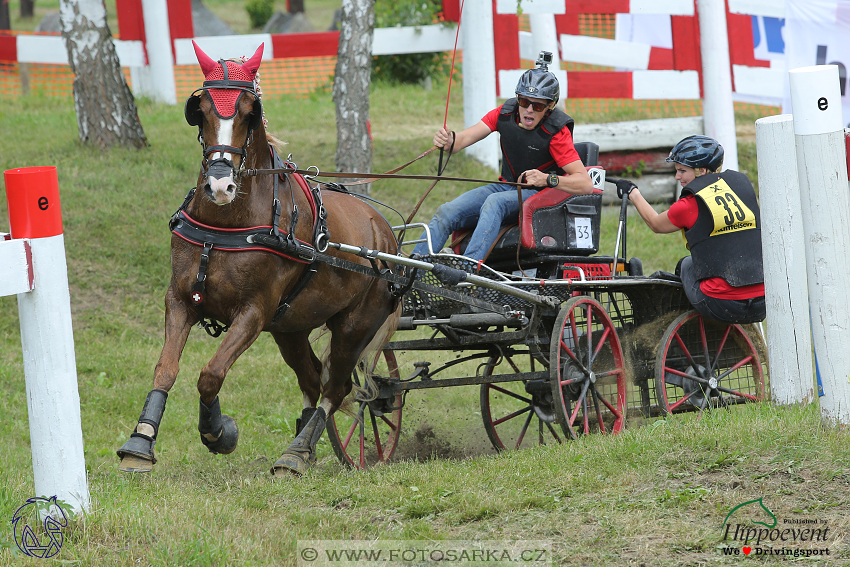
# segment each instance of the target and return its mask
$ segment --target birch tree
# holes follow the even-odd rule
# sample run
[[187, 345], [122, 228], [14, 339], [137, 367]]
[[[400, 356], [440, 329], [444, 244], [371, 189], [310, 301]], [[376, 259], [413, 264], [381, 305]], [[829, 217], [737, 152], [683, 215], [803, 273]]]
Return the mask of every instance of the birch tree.
[[134, 98], [124, 78], [107, 21], [103, 0], [62, 0], [60, 4], [60, 19], [69, 62], [74, 75], [73, 90], [80, 139], [84, 143], [104, 148], [119, 145], [142, 148], [148, 145], [144, 131], [139, 120]]
[[[336, 161], [337, 171], [346, 171], [370, 174], [372, 166], [372, 147], [368, 129], [370, 84], [373, 33], [375, 21], [374, 12], [374, 0], [343, 0], [340, 34], [333, 89], [333, 99], [336, 107], [337, 141]], [[369, 184], [360, 186], [362, 192], [369, 194]]]

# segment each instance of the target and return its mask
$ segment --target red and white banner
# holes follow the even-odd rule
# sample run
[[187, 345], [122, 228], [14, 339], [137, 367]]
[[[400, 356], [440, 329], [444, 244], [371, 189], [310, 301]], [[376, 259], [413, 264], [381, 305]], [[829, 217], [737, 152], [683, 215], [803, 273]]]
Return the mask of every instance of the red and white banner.
[[[838, 66], [839, 81], [843, 113], [843, 122], [846, 126], [850, 120], [850, 93], [847, 88], [847, 63], [850, 63], [850, 0], [788, 0], [786, 6], [785, 42], [786, 52], [786, 64], [788, 69], [829, 64]], [[783, 112], [791, 113], [790, 90], [786, 79], [785, 97], [783, 101]]]

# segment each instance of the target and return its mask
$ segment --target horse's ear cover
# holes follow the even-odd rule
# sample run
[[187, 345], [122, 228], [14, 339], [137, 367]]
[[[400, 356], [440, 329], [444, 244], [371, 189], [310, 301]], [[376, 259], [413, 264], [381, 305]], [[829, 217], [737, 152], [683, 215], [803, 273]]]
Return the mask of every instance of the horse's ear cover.
[[197, 95], [192, 95], [187, 100], [185, 104], [184, 113], [187, 123], [192, 126], [200, 126], [203, 119], [200, 109], [201, 96]]

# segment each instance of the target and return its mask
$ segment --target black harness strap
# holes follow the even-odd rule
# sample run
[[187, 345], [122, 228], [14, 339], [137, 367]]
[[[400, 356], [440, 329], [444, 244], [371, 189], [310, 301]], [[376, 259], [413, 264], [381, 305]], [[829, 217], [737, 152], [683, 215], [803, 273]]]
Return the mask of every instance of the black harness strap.
[[213, 247], [212, 243], [206, 242], [201, 255], [199, 270], [191, 295], [191, 300], [195, 305], [199, 318], [199, 325], [211, 336], [216, 338], [229, 329], [229, 325], [222, 325], [216, 320], [211, 318], [207, 320], [203, 313], [203, 305], [205, 289], [206, 272], [208, 265], [210, 253]]

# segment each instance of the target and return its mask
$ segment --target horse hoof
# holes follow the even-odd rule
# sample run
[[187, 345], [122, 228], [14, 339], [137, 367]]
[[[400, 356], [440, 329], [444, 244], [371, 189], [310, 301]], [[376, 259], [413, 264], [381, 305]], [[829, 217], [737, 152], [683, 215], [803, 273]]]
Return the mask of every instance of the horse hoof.
[[[115, 453], [121, 458], [122, 467], [126, 459], [133, 457], [137, 458], [142, 461], [147, 461], [151, 466], [157, 462], [154, 451], [155, 440], [146, 435], [136, 433], [132, 433], [129, 440]], [[126, 471], [129, 472], [148, 472], [151, 468], [146, 471]], [[119, 467], [121, 471], [125, 469]]]
[[217, 438], [210, 434], [201, 434], [201, 441], [213, 454], [231, 454], [237, 447], [239, 433], [238, 428], [234, 419], [227, 415], [221, 415], [221, 430]]
[[285, 452], [274, 464], [271, 470], [271, 474], [277, 477], [292, 476], [301, 476], [307, 472], [312, 465], [316, 462], [316, 458], [314, 454], [305, 457], [297, 453], [289, 453]]
[[126, 454], [121, 460], [118, 468], [120, 472], [139, 473], [151, 472], [153, 469], [153, 462], [149, 460], [133, 455]]

